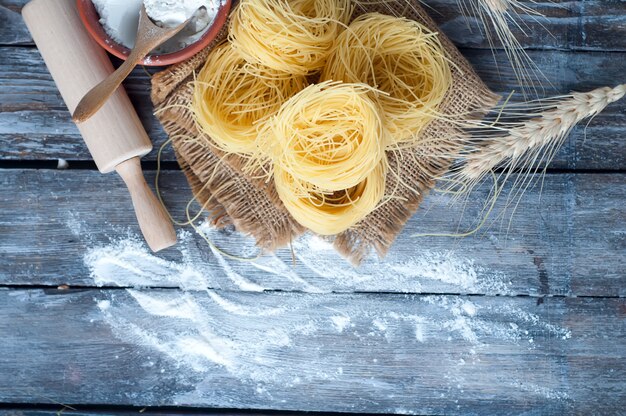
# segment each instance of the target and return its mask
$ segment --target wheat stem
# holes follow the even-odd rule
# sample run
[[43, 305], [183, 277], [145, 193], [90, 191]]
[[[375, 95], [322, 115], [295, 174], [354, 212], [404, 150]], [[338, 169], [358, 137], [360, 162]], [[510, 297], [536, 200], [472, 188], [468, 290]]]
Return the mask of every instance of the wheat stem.
[[515, 35], [514, 30], [518, 30], [522, 35], [526, 35], [527, 26], [524, 20], [518, 18], [519, 15], [529, 16], [543, 27], [537, 18], [544, 16], [526, 4], [516, 0], [457, 0], [463, 13], [475, 17], [482, 26], [487, 40], [492, 51], [497, 48], [494, 37], [500, 42], [509, 61], [514, 74], [521, 85], [527, 85], [521, 89], [525, 96], [527, 92], [537, 94], [536, 83], [539, 77], [547, 79], [526, 52]]
[[482, 0], [483, 4], [489, 9], [493, 11], [498, 13], [502, 13], [506, 12], [509, 7], [509, 1], [507, 0]]

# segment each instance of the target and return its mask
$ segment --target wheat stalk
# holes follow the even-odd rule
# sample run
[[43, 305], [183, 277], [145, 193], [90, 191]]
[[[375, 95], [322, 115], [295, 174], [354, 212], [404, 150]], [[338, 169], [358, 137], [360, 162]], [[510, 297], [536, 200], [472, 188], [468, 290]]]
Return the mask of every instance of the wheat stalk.
[[[518, 19], [520, 13], [529, 16], [538, 22], [537, 17], [544, 17], [541, 13], [518, 0], [456, 0], [463, 14], [467, 17], [474, 17], [482, 26], [482, 30], [492, 50], [497, 49], [493, 35], [497, 37], [505, 52], [510, 63], [515, 76], [521, 85], [529, 85], [521, 90], [525, 93], [527, 89], [537, 92], [533, 84], [537, 79], [537, 75], [542, 75], [540, 70], [528, 55], [513, 33], [511, 27], [515, 27], [526, 36], [525, 31]], [[378, 4], [386, 7], [388, 13], [395, 16], [402, 15], [409, 10], [420, 13], [412, 0], [357, 0], [355, 4], [363, 10], [366, 5]], [[419, 1], [422, 5], [433, 9], [425, 1]], [[404, 5], [404, 10], [396, 8], [398, 4]], [[534, 0], [529, 1], [534, 4]]]
[[[478, 148], [466, 155], [465, 162], [457, 172], [458, 176], [472, 182], [478, 181], [497, 167], [505, 163], [510, 166], [519, 167], [529, 162], [536, 163], [540, 158], [543, 162], [550, 163], [545, 157], [540, 157], [548, 148], [550, 159], [558, 149], [572, 128], [582, 120], [595, 116], [604, 109], [607, 105], [620, 99], [626, 94], [626, 84], [621, 84], [614, 88], [606, 87], [600, 88], [584, 93], [574, 92], [567, 96], [544, 101], [542, 111], [534, 117], [522, 122], [499, 126], [500, 131], [505, 135], [494, 137], [486, 137], [479, 141]], [[517, 115], [533, 107], [523, 105], [514, 107]]]
[[521, 85], [529, 85], [521, 91], [525, 94], [527, 90], [537, 93], [534, 84], [539, 77], [546, 78], [524, 49], [514, 34], [512, 28], [517, 28], [524, 36], [526, 33], [519, 18], [520, 14], [529, 16], [540, 24], [537, 18], [543, 16], [540, 12], [517, 0], [457, 0], [462, 13], [466, 16], [474, 16], [482, 26], [484, 33], [491, 49], [497, 49], [493, 35], [498, 39], [504, 50], [516, 78]]
[[[509, 1], [507, 0], [479, 0], [484, 3], [486, 8], [493, 11], [498, 13], [502, 13], [506, 12], [509, 8]], [[515, 3], [517, 3], [517, 1], [515, 0], [511, 0]]]

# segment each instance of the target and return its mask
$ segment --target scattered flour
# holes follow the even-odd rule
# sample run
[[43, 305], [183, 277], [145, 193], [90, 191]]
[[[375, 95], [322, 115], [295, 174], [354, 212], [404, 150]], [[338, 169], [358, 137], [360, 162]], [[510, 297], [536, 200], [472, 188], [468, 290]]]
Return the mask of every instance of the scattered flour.
[[[201, 244], [187, 231], [180, 231], [176, 254], [165, 257], [155, 255], [148, 250], [140, 237], [132, 236], [118, 239], [104, 245], [94, 245], [85, 253], [84, 260], [96, 284], [101, 286], [144, 287], [178, 287], [188, 290], [204, 290], [208, 288], [231, 289], [255, 292], [264, 291], [266, 286], [274, 289], [315, 293], [367, 291], [410, 293], [449, 291], [464, 293], [508, 293], [510, 284], [504, 275], [476, 265], [474, 261], [460, 256], [451, 251], [445, 252], [434, 252], [423, 250], [411, 257], [399, 259], [391, 255], [384, 262], [373, 258], [367, 260], [357, 268], [352, 267], [341, 257], [327, 241], [312, 235], [306, 235], [294, 242], [295, 264], [289, 250], [282, 250], [275, 254], [263, 255], [253, 261], [243, 262], [230, 259], [214, 248]], [[240, 256], [254, 258], [259, 251], [252, 240], [237, 233], [226, 233], [216, 230], [205, 223], [198, 229], [219, 247], [227, 247]], [[83, 233], [85, 227], [74, 217], [70, 216], [67, 221], [68, 228], [76, 235]], [[250, 271], [252, 266], [256, 270], [252, 277]]]
[[405, 408], [396, 408], [392, 410], [394, 414], [407, 415], [412, 415], [417, 414], [413, 411]]
[[388, 323], [383, 320], [377, 318], [372, 321], [372, 323], [375, 328], [382, 332], [386, 331], [386, 330], [388, 327]]
[[[172, 360], [177, 368], [184, 367], [199, 373], [215, 370], [217, 365], [242, 378], [257, 381], [270, 381], [277, 375], [271, 368], [279, 366], [280, 354], [271, 354], [272, 350], [288, 347], [291, 343], [290, 332], [283, 329], [260, 324], [259, 320], [264, 319], [262, 314], [253, 319], [247, 319], [248, 324], [234, 330], [227, 322], [232, 319], [231, 312], [214, 306], [206, 296], [200, 296], [198, 292], [144, 291], [130, 289], [126, 291], [145, 314], [139, 316], [135, 313], [127, 313], [132, 306], [127, 297], [122, 300], [119, 295], [110, 299], [98, 301], [98, 306], [116, 336], [125, 341], [132, 342], [163, 353]], [[237, 310], [251, 311], [246, 307], [238, 305]], [[106, 302], [109, 307], [101, 307]]]
[[169, 299], [156, 298], [148, 295], [136, 290], [128, 290], [128, 292], [138, 303], [145, 311], [152, 315], [157, 316], [174, 318], [192, 320], [200, 319], [201, 314], [197, 306], [189, 295], [185, 295], [181, 297], [173, 297]]
[[96, 285], [101, 286], [108, 285], [126, 287], [148, 287], [171, 286], [173, 281], [181, 288], [190, 290], [197, 289], [207, 289], [208, 283], [202, 269], [194, 266], [190, 263], [168, 261], [152, 254], [141, 239], [135, 236], [117, 240], [107, 245], [88, 249], [84, 256], [84, 260]]
[[98, 301], [97, 304], [98, 308], [103, 311], [108, 309], [110, 306], [110, 301], [106, 300], [101, 300], [103, 301]]
[[[482, 362], [507, 350], [514, 355], [536, 348], [535, 343], [529, 343], [534, 334], [548, 332], [548, 339], [565, 331], [555, 326], [550, 330], [541, 319], [527, 321], [525, 314], [512, 314], [505, 298], [499, 307], [456, 296], [403, 297], [402, 303], [373, 299], [366, 302], [358, 295], [301, 296], [276, 292], [262, 295], [252, 292], [149, 290], [126, 289], [122, 292], [105, 292], [108, 298], [96, 300], [102, 319], [122, 341], [145, 348], [145, 357], [158, 352], [166, 358], [156, 370], [175, 375], [182, 385], [195, 385], [194, 389], [178, 398], [184, 402], [206, 399], [214, 390], [216, 381], [226, 373], [266, 395], [277, 394], [306, 383], [366, 383], [386, 391], [382, 378], [363, 379], [363, 374], [389, 374], [383, 367], [392, 366], [395, 354], [431, 357], [433, 349], [443, 352], [435, 364], [424, 362], [415, 368], [435, 368], [442, 373], [432, 373], [428, 376], [447, 392], [452, 389], [473, 389], [475, 374], [481, 375], [479, 387], [489, 383], [499, 383], [499, 374], [485, 373]], [[567, 399], [567, 395], [559, 389], [558, 373], [544, 381], [539, 375], [529, 380], [527, 371], [507, 373], [511, 388], [552, 399]], [[340, 350], [331, 347], [338, 337], [342, 337]], [[364, 363], [363, 349], [375, 354]], [[350, 327], [350, 337], [343, 335]], [[407, 310], [420, 311], [420, 316]]]
[[67, 227], [70, 231], [73, 236], [77, 237], [83, 235], [84, 223], [80, 221], [78, 217], [74, 212], [68, 211], [67, 215], [66, 224]]
[[245, 291], [260, 292], [264, 290], [263, 287], [255, 283], [251, 282], [235, 271], [224, 256], [216, 249], [214, 247], [210, 247], [217, 261], [222, 268], [222, 269], [226, 274], [240, 289]]
[[[194, 16], [191, 22], [179, 33], [159, 47], [155, 52], [160, 53], [167, 53], [176, 51], [198, 40], [210, 25], [222, 4], [222, 0], [93, 0], [94, 5], [100, 17], [100, 22], [107, 34], [116, 42], [132, 49], [135, 43], [141, 7], [145, 4], [147, 14], [153, 21], [168, 27], [174, 27], [180, 25], [190, 17]], [[206, 10], [200, 11], [193, 15], [200, 6], [205, 6]]]
[[[502, 274], [487, 270], [476, 265], [474, 260], [461, 257], [451, 251], [441, 252], [422, 250], [413, 256], [400, 258], [391, 254], [383, 262], [371, 256], [356, 268], [349, 266], [329, 242], [317, 236], [307, 234], [293, 243], [298, 261], [319, 277], [332, 280], [334, 292], [338, 286], [345, 285], [372, 291], [422, 292], [425, 284], [435, 284], [441, 289], [443, 284], [448, 288], [454, 288], [464, 293], [478, 292], [503, 294], [508, 293], [510, 284]], [[346, 266], [337, 268], [337, 264]]]
[[490, 342], [510, 341], [517, 344], [522, 343], [528, 343], [530, 348], [534, 348], [534, 340], [530, 334], [529, 329], [547, 334], [551, 337], [558, 337], [564, 340], [571, 338], [571, 331], [567, 329], [542, 321], [540, 317], [506, 303], [485, 307], [485, 314], [490, 314], [489, 319], [481, 318], [477, 311], [481, 308], [468, 300], [443, 296], [429, 296], [423, 298], [425, 302], [437, 305], [452, 313], [452, 319], [442, 320], [441, 325], [448, 330], [459, 333], [466, 340], [473, 344], [480, 345], [486, 345]]
[[225, 298], [217, 294], [217, 292], [212, 290], [206, 290], [211, 299], [220, 307], [226, 311], [233, 314], [243, 316], [275, 316], [284, 312], [285, 308], [264, 308], [244, 307], [237, 303], [232, 302]]
[[346, 316], [342, 316], [336, 315], [335, 316], [331, 316], [330, 319], [333, 324], [337, 330], [339, 332], [343, 332], [350, 323], [350, 317]]
[[62, 170], [68, 169], [69, 168], [69, 164], [66, 159], [60, 158], [57, 161], [57, 169]]
[[[425, 333], [425, 325], [428, 321], [424, 318], [416, 315], [404, 314], [400, 314], [392, 312], [385, 315], [392, 319], [410, 322], [414, 324], [415, 339], [420, 342], [424, 342], [426, 338]], [[374, 326], [378, 329], [380, 329], [380, 325], [375, 324], [374, 322]]]
[[[252, 388], [252, 393], [269, 397], [310, 382], [339, 383], [369, 383], [376, 391], [395, 390], [375, 375], [364, 380], [362, 374], [379, 373], [376, 368], [395, 364], [390, 361], [395, 354], [418, 354], [436, 349], [448, 350], [436, 364], [439, 373], [428, 376], [445, 391], [471, 389], [476, 371], [489, 382], [500, 384], [499, 374], [484, 374], [482, 360], [505, 349], [522, 353], [536, 348], [543, 338], [557, 338], [563, 342], [572, 336], [569, 330], [544, 321], [537, 315], [523, 309], [529, 302], [515, 298], [504, 298], [499, 302], [483, 302], [484, 297], [403, 295], [403, 304], [349, 293], [356, 291], [416, 292], [428, 288], [450, 288], [462, 293], [490, 290], [505, 294], [509, 285], [505, 276], [485, 269], [453, 252], [423, 252], [409, 259], [370, 260], [356, 269], [344, 263], [327, 241], [307, 234], [293, 243], [297, 265], [291, 264], [291, 254], [288, 250], [246, 262], [231, 260], [216, 249], [210, 250], [188, 231], [179, 232], [179, 245], [161, 257], [149, 252], [142, 240], [133, 235], [90, 248], [83, 259], [96, 284], [126, 287], [126, 291], [108, 291], [106, 299], [98, 299], [96, 304], [101, 315], [116, 337], [144, 348], [147, 356], [157, 351], [168, 359], [158, 371], [175, 374], [180, 383], [196, 387], [178, 400], [189, 402], [210, 394], [216, 379], [226, 372]], [[512, 388], [550, 399], [566, 400], [569, 396], [560, 390], [558, 378], [529, 379], [523, 371], [519, 380], [514, 373], [506, 374]], [[238, 256], [254, 257], [257, 249], [251, 240], [231, 231], [217, 231], [205, 224], [199, 230], [219, 247], [236, 248]], [[343, 346], [340, 354], [326, 352], [336, 337], [342, 337], [342, 343], [354, 343], [354, 349]], [[363, 349], [390, 352], [363, 363], [360, 354]], [[66, 224], [73, 230], [83, 227], [76, 217], [70, 215]], [[267, 288], [289, 290], [288, 296], [277, 292], [261, 294]], [[184, 290], [141, 290], [145, 288], [180, 288]], [[349, 292], [318, 296], [314, 293]]]
[[565, 392], [552, 389], [537, 385], [533, 383], [523, 382], [516, 381], [518, 382], [510, 382], [511, 386], [527, 392], [542, 396], [548, 399], [553, 400], [559, 400], [570, 399], [569, 395]]

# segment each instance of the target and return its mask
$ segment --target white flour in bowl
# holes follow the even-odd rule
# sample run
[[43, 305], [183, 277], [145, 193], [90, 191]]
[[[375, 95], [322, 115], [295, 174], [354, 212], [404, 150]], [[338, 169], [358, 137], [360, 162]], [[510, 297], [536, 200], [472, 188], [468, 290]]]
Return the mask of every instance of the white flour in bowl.
[[145, 4], [147, 14], [155, 23], [169, 27], [175, 27], [191, 17], [200, 6], [205, 6], [206, 10], [199, 11], [188, 25], [178, 34], [156, 49], [153, 53], [170, 53], [181, 49], [197, 41], [210, 26], [224, 0], [92, 0], [95, 7], [100, 17], [100, 22], [106, 32], [114, 41], [131, 49], [134, 47], [140, 12], [142, 5]]

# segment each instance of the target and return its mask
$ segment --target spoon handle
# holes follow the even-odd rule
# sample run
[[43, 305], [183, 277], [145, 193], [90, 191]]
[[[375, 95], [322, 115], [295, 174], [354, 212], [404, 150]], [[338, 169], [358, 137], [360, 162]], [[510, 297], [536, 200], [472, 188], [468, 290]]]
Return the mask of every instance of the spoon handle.
[[98, 111], [132, 71], [139, 61], [149, 53], [151, 49], [136, 47], [132, 51], [127, 60], [115, 71], [105, 79], [93, 88], [82, 98], [74, 112], [72, 118], [74, 122], [79, 123], [86, 121]]
[[174, 28], [161, 28], [155, 25], [148, 17], [144, 6], [142, 6], [135, 46], [124, 63], [114, 72], [88, 92], [80, 101], [73, 114], [72, 118], [75, 123], [80, 123], [85, 121], [98, 111], [132, 71], [139, 62], [155, 48], [172, 37], [184, 28], [191, 18]]

